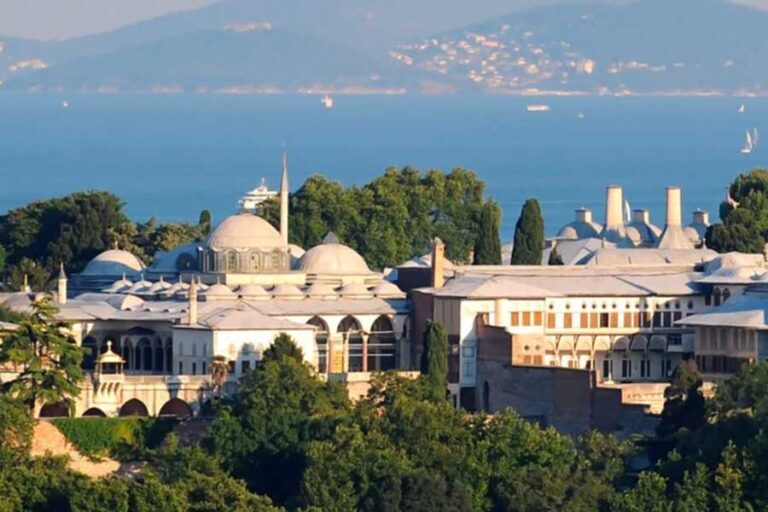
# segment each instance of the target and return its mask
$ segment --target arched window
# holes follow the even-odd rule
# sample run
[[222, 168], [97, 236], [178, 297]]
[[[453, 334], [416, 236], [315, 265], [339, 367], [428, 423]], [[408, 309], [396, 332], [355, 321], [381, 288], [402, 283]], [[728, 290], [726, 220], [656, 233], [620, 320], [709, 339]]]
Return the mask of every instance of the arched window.
[[722, 294], [719, 288], [716, 288], [714, 294], [714, 305], [717, 306], [721, 305], [722, 299]]
[[124, 369], [127, 370], [131, 370], [135, 369], [135, 365], [134, 350], [133, 346], [130, 340], [126, 340], [126, 342], [122, 348], [122, 356], [125, 362]]
[[368, 341], [367, 356], [367, 371], [385, 371], [397, 368], [396, 352], [396, 340], [393, 323], [389, 317], [382, 315], [375, 320], [372, 326]]
[[237, 270], [237, 253], [231, 251], [226, 254], [226, 271], [233, 272]]
[[251, 270], [258, 273], [261, 269], [261, 254], [257, 251], [252, 251], [250, 254]]
[[152, 371], [152, 345], [149, 339], [143, 337], [136, 346], [135, 357], [135, 370]]
[[338, 325], [337, 332], [342, 333], [347, 344], [349, 357], [348, 362], [348, 372], [359, 372], [363, 371], [363, 342], [362, 329], [360, 323], [353, 316], [346, 316]]
[[279, 271], [281, 268], [281, 253], [277, 250], [272, 253], [271, 257], [271, 261], [272, 265], [271, 268], [276, 271]]
[[328, 372], [328, 349], [329, 331], [327, 323], [322, 318], [315, 316], [306, 323], [316, 327], [315, 337], [318, 353], [318, 372], [323, 373]]
[[152, 369], [154, 373], [163, 373], [165, 370], [165, 351], [161, 340], [158, 340], [154, 349], [154, 356], [153, 367]]

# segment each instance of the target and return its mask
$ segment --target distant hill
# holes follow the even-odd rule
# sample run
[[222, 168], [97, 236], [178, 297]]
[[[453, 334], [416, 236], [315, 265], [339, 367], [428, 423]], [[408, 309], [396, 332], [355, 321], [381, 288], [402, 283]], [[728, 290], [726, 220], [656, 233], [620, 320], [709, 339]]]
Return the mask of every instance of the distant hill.
[[206, 7], [145, 21], [108, 33], [49, 43], [0, 37], [0, 90], [219, 91], [259, 92], [315, 89], [360, 90], [457, 91], [511, 93], [546, 91], [618, 94], [627, 93], [768, 93], [768, 43], [761, 36], [768, 23], [768, 13], [720, 0], [643, 0], [628, 4], [602, 3], [571, 3], [534, 8], [445, 31], [458, 19], [436, 8], [436, 2], [413, 3], [405, 0], [334, 0], [226, 0]]

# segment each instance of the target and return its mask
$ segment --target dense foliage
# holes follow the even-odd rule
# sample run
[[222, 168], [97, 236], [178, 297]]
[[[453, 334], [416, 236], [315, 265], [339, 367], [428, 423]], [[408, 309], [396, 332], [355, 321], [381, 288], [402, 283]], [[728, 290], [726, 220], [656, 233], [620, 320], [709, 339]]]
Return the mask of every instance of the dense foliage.
[[122, 458], [128, 456], [135, 456], [149, 449], [155, 449], [178, 422], [173, 418], [103, 418], [96, 417], [92, 418], [60, 418], [52, 420], [54, 424], [77, 449], [80, 453], [95, 458], [107, 456]]
[[[345, 243], [361, 253], [368, 263], [375, 268], [397, 265], [413, 257], [429, 252], [431, 240], [438, 237], [446, 243], [447, 258], [467, 262], [481, 231], [480, 220], [483, 207], [484, 184], [474, 172], [458, 168], [448, 173], [437, 170], [430, 170], [423, 174], [412, 166], [401, 169], [390, 168], [381, 176], [362, 187], [347, 188], [322, 176], [311, 176], [290, 198], [291, 242], [306, 248], [319, 244], [329, 232], [333, 232]], [[279, 224], [279, 210], [276, 200], [264, 207], [263, 215], [275, 225]]]
[[126, 216], [123, 203], [115, 196], [108, 192], [79, 192], [59, 198], [34, 202], [12, 210], [0, 217], [0, 273], [6, 273], [11, 289], [19, 289], [26, 274], [33, 289], [45, 289], [63, 262], [68, 272], [79, 272], [95, 255], [116, 245], [131, 251], [148, 263], [157, 250], [167, 250], [180, 244], [201, 237], [207, 226], [194, 224], [158, 224], [153, 218], [145, 223], [134, 224]]
[[428, 394], [436, 400], [444, 399], [446, 394], [448, 373], [448, 340], [447, 331], [443, 325], [437, 322], [428, 322], [427, 328], [425, 332], [425, 340], [422, 355], [421, 369], [425, 379], [425, 384]]
[[510, 263], [513, 265], [540, 265], [541, 263], [544, 246], [544, 223], [540, 205], [536, 199], [528, 199], [523, 205], [520, 216], [516, 224], [513, 249]]
[[499, 233], [501, 218], [501, 212], [497, 203], [492, 200], [488, 200], [483, 206], [480, 219], [479, 233], [475, 243], [473, 264], [478, 265], [501, 265], [501, 245]]
[[756, 169], [747, 174], [742, 174], [730, 185], [729, 190], [732, 199], [739, 206], [735, 207], [732, 203], [724, 202], [719, 210], [722, 223], [711, 225], [706, 234], [706, 246], [719, 252], [726, 252], [735, 251], [749, 253], [761, 253], [768, 238], [768, 170]]

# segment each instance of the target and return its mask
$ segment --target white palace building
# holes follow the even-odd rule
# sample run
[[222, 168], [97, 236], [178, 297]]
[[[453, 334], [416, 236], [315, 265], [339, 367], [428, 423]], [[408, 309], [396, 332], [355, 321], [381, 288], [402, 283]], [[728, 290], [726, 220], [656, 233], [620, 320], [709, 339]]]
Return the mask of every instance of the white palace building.
[[[231, 366], [227, 391], [234, 392], [240, 377], [260, 363], [261, 355], [279, 332], [293, 336], [319, 377], [345, 382], [352, 397], [365, 393], [372, 372], [388, 370], [412, 372], [418, 369], [428, 320], [445, 324], [450, 342], [449, 389], [457, 406], [492, 412], [511, 405], [523, 415], [574, 433], [592, 427], [616, 431], [642, 430], [638, 418], [647, 411], [659, 412], [670, 374], [682, 358], [696, 358], [707, 379], [716, 380], [734, 372], [740, 364], [767, 358], [768, 269], [764, 255], [717, 254], [703, 247], [706, 212], [696, 211], [692, 225], [683, 227], [680, 188], [668, 188], [666, 225], [654, 227], [643, 210], [626, 219], [621, 187], [607, 187], [606, 222], [598, 225], [587, 211], [579, 210], [577, 221], [563, 228], [547, 249], [557, 248], [568, 264], [561, 266], [471, 266], [454, 264], [444, 258], [442, 241], [436, 240], [431, 254], [406, 263], [386, 275], [370, 270], [363, 257], [332, 236], [307, 251], [288, 243], [288, 180], [284, 167], [280, 195], [280, 230], [254, 214], [241, 213], [223, 220], [203, 242], [186, 244], [157, 256], [149, 268], [129, 252], [113, 249], [96, 256], [78, 276], [60, 276], [56, 294], [61, 318], [71, 323], [76, 341], [91, 350], [84, 364], [88, 376], [76, 405], [75, 415], [192, 415], [200, 411], [211, 396], [210, 367], [213, 356], [224, 356]], [[21, 311], [28, 310], [36, 295], [25, 291], [0, 295], [0, 304]], [[42, 417], [66, 413], [54, 403], [39, 410]]]

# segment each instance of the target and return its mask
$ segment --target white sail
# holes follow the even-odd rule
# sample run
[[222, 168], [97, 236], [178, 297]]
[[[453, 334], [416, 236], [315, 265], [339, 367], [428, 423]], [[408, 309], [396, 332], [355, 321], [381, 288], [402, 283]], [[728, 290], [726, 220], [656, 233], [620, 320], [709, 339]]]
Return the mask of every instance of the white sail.
[[752, 140], [752, 135], [748, 129], [746, 132], [746, 142], [744, 147], [742, 148], [741, 153], [743, 154], [747, 154], [751, 153], [754, 147], [753, 138]]
[[744, 113], [746, 111], [746, 107], [745, 104], [741, 104], [741, 105], [738, 110], [738, 113]]

